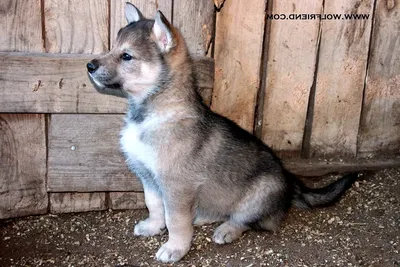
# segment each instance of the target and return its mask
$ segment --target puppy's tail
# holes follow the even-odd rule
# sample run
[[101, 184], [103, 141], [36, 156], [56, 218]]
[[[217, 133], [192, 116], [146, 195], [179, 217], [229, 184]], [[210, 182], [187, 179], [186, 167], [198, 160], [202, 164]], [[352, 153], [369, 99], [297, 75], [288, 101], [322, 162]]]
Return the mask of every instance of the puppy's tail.
[[[320, 188], [309, 188], [305, 186], [302, 182], [295, 178], [295, 185], [294, 192], [293, 205], [299, 208], [307, 208], [328, 206], [336, 202], [352, 185], [358, 177], [358, 173], [351, 173], [332, 183], [324, 187]], [[290, 175], [294, 178], [294, 175]]]

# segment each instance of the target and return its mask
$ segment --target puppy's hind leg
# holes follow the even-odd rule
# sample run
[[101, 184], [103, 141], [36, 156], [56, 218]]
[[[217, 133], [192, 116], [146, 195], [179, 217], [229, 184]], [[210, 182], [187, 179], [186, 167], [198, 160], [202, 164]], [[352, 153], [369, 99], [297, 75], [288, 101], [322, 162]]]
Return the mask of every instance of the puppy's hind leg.
[[250, 229], [248, 223], [254, 215], [253, 214], [254, 210], [242, 209], [239, 204], [239, 209], [234, 212], [234, 213], [230, 215], [229, 220], [225, 222], [219, 226], [215, 229], [213, 237], [213, 241], [218, 244], [223, 244], [230, 243], [242, 236], [244, 232]]
[[277, 213], [269, 215], [270, 216], [266, 217], [258, 222], [258, 225], [261, 229], [273, 232], [276, 232], [284, 218], [285, 218], [285, 213], [283, 212], [277, 212]]
[[[253, 226], [256, 229], [261, 229], [270, 231], [275, 232], [278, 228], [285, 216], [285, 212], [278, 212], [274, 214], [271, 214], [267, 217], [256, 222], [256, 224], [253, 223], [237, 222], [233, 219], [227, 221], [216, 228], [213, 237], [214, 242], [218, 244], [224, 244], [233, 242], [236, 239], [240, 238], [245, 231], [250, 230]], [[247, 218], [251, 218], [253, 214], [247, 214], [250, 216]], [[240, 217], [244, 216], [240, 213]], [[233, 218], [236, 216], [233, 214]]]
[[216, 228], [213, 238], [214, 242], [221, 244], [230, 243], [241, 236], [246, 231], [253, 227], [271, 230], [275, 230], [283, 218], [285, 213], [286, 206], [285, 202], [285, 189], [284, 184], [280, 182], [279, 178], [271, 175], [262, 175], [262, 176], [255, 178], [253, 184], [236, 206], [228, 221]]
[[239, 223], [235, 223], [234, 221], [230, 220], [229, 220], [218, 226], [214, 232], [213, 239], [214, 242], [218, 244], [223, 244], [230, 243], [242, 236], [242, 234], [246, 231], [250, 229], [247, 225]]

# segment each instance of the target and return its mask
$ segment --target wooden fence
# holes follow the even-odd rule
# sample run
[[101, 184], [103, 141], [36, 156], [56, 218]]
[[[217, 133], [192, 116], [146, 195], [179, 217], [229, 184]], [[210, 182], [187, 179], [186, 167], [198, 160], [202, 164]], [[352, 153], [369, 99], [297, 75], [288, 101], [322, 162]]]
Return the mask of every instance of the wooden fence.
[[[388, 161], [398, 163], [400, 151], [400, 10], [400, 3], [395, 0], [282, 1], [272, 0], [195, 0], [131, 0], [146, 16], [152, 17], [159, 8], [181, 30], [196, 61], [202, 96], [212, 109], [232, 119], [247, 130], [254, 133], [273, 148], [282, 157], [291, 160], [287, 165], [293, 169], [306, 162], [301, 168], [309, 170], [309, 159], [322, 159], [322, 165], [314, 162], [310, 167], [323, 169], [330, 158], [335, 158], [339, 163], [333, 166], [353, 166], [355, 161], [386, 165]], [[5, 0], [0, 3], [0, 104], [0, 219], [34, 214], [144, 207], [142, 189], [133, 175], [129, 173], [118, 149], [118, 136], [125, 108], [126, 100], [98, 94], [87, 79], [85, 67], [86, 62], [95, 55], [109, 50], [119, 28], [125, 24], [123, 12], [125, 0]], [[268, 14], [293, 14], [369, 14], [369, 19], [303, 20], [268, 20]]]

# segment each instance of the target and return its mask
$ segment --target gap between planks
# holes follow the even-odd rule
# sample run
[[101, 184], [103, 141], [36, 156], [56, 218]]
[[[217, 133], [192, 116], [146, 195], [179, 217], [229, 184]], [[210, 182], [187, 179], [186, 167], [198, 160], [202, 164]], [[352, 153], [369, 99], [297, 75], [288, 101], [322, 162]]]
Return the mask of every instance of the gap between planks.
[[[264, 17], [264, 28], [262, 50], [261, 56], [260, 73], [260, 83], [259, 88], [257, 94], [255, 110], [254, 122], [253, 133], [257, 138], [261, 139], [262, 137], [263, 120], [266, 85], [268, 61], [268, 53], [270, 41], [270, 37], [272, 20], [267, 20], [265, 15], [272, 13], [273, 7], [273, 0], [267, 0], [267, 2]], [[225, 2], [221, 2], [221, 9], [224, 3]]]

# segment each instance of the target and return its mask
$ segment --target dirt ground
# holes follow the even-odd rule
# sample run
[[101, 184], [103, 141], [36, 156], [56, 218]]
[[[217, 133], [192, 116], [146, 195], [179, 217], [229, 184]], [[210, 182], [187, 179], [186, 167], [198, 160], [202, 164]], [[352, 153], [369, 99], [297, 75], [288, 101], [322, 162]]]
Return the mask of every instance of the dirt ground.
[[[248, 232], [240, 240], [228, 245], [218, 245], [211, 242], [212, 232], [216, 225], [196, 227], [192, 249], [182, 261], [171, 266], [349, 266], [400, 266], [400, 204], [400, 169], [387, 169], [366, 176], [358, 181], [339, 203], [331, 207], [306, 211], [292, 209], [287, 219], [277, 233], [259, 232]], [[148, 213], [144, 210], [136, 211], [111, 211], [56, 215], [34, 216], [26, 218], [0, 221], [0, 266], [141, 266], [164, 266], [153, 259], [159, 246], [166, 241], [167, 235], [150, 238], [137, 238], [132, 235], [134, 224], [139, 220], [145, 218]], [[322, 181], [326, 183], [336, 177], [330, 176]], [[321, 186], [321, 181], [315, 184]]]

